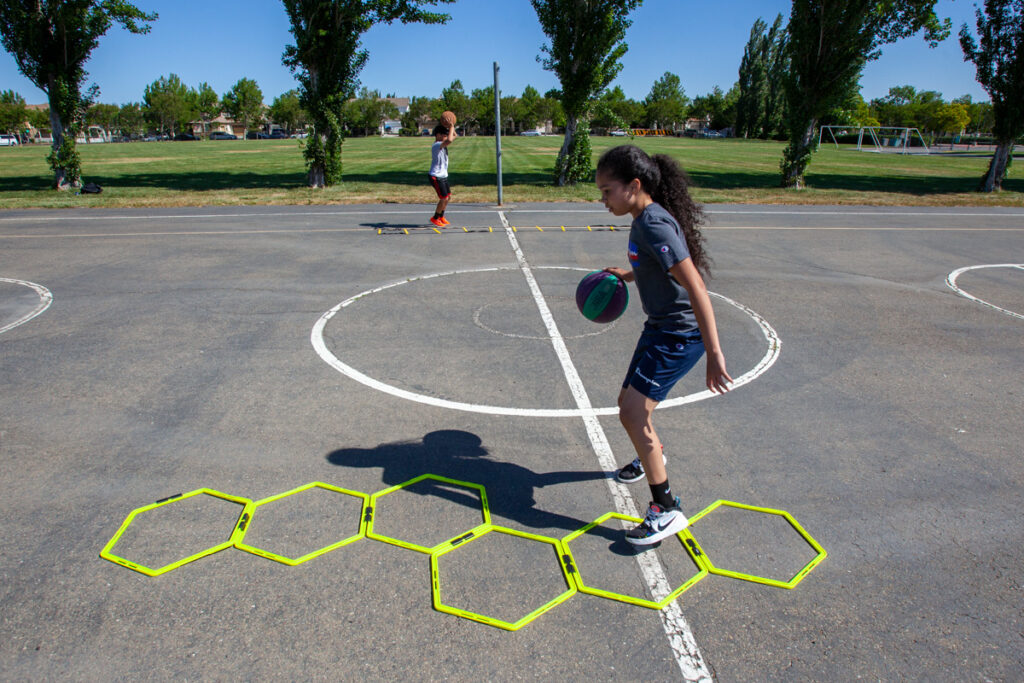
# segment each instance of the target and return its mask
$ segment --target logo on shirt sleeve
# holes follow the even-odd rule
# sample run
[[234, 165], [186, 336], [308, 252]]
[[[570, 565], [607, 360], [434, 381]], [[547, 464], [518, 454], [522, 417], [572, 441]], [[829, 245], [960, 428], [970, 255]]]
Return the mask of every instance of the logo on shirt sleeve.
[[631, 263], [635, 263], [639, 261], [639, 254], [637, 245], [633, 241], [629, 241], [628, 246], [628, 258]]
[[662, 245], [664, 246], [660, 247], [660, 252], [664, 254], [669, 252], [669, 246], [667, 245]]

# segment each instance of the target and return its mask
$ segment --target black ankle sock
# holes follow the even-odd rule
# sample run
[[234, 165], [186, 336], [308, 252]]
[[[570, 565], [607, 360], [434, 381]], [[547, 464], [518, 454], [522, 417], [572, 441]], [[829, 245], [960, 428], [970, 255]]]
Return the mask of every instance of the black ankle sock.
[[441, 211], [439, 215], [439, 217], [443, 218], [444, 216], [445, 211]]
[[434, 219], [436, 219], [440, 218], [442, 214], [435, 212], [435, 214], [433, 216]]
[[664, 508], [675, 507], [675, 500], [670, 487], [668, 480], [660, 484], [648, 484], [652, 495], [653, 502]]

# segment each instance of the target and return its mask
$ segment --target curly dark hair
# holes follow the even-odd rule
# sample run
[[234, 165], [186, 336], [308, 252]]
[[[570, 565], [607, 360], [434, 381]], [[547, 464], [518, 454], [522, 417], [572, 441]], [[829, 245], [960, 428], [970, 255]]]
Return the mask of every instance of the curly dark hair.
[[706, 277], [710, 277], [711, 260], [705, 248], [705, 240], [700, 227], [706, 223], [706, 217], [701, 207], [694, 202], [688, 191], [691, 181], [680, 165], [670, 156], [663, 154], [650, 155], [634, 145], [622, 145], [610, 149], [603, 153], [597, 162], [597, 171], [606, 174], [623, 183], [628, 183], [635, 179], [639, 180], [642, 188], [674, 217], [681, 227], [691, 259], [698, 270]]

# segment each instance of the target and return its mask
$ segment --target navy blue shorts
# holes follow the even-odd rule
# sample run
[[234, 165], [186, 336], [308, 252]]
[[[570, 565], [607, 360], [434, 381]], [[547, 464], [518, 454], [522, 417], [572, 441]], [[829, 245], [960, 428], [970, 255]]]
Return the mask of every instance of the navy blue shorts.
[[624, 388], [631, 386], [648, 398], [660, 402], [664, 400], [671, 389], [694, 366], [704, 353], [704, 345], [699, 331], [683, 332], [666, 331], [645, 327], [638, 342], [622, 386]]

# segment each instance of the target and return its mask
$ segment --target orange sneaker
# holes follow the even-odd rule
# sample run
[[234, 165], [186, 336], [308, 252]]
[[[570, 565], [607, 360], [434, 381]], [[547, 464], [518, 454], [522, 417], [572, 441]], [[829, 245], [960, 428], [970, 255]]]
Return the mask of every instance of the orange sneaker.
[[442, 216], [441, 218], [441, 222], [442, 220], [445, 227], [446, 226], [450, 225], [450, 223], [446, 218]]
[[445, 226], [445, 222], [443, 222], [443, 219], [432, 217], [431, 216], [430, 222], [439, 227], [443, 227]]

